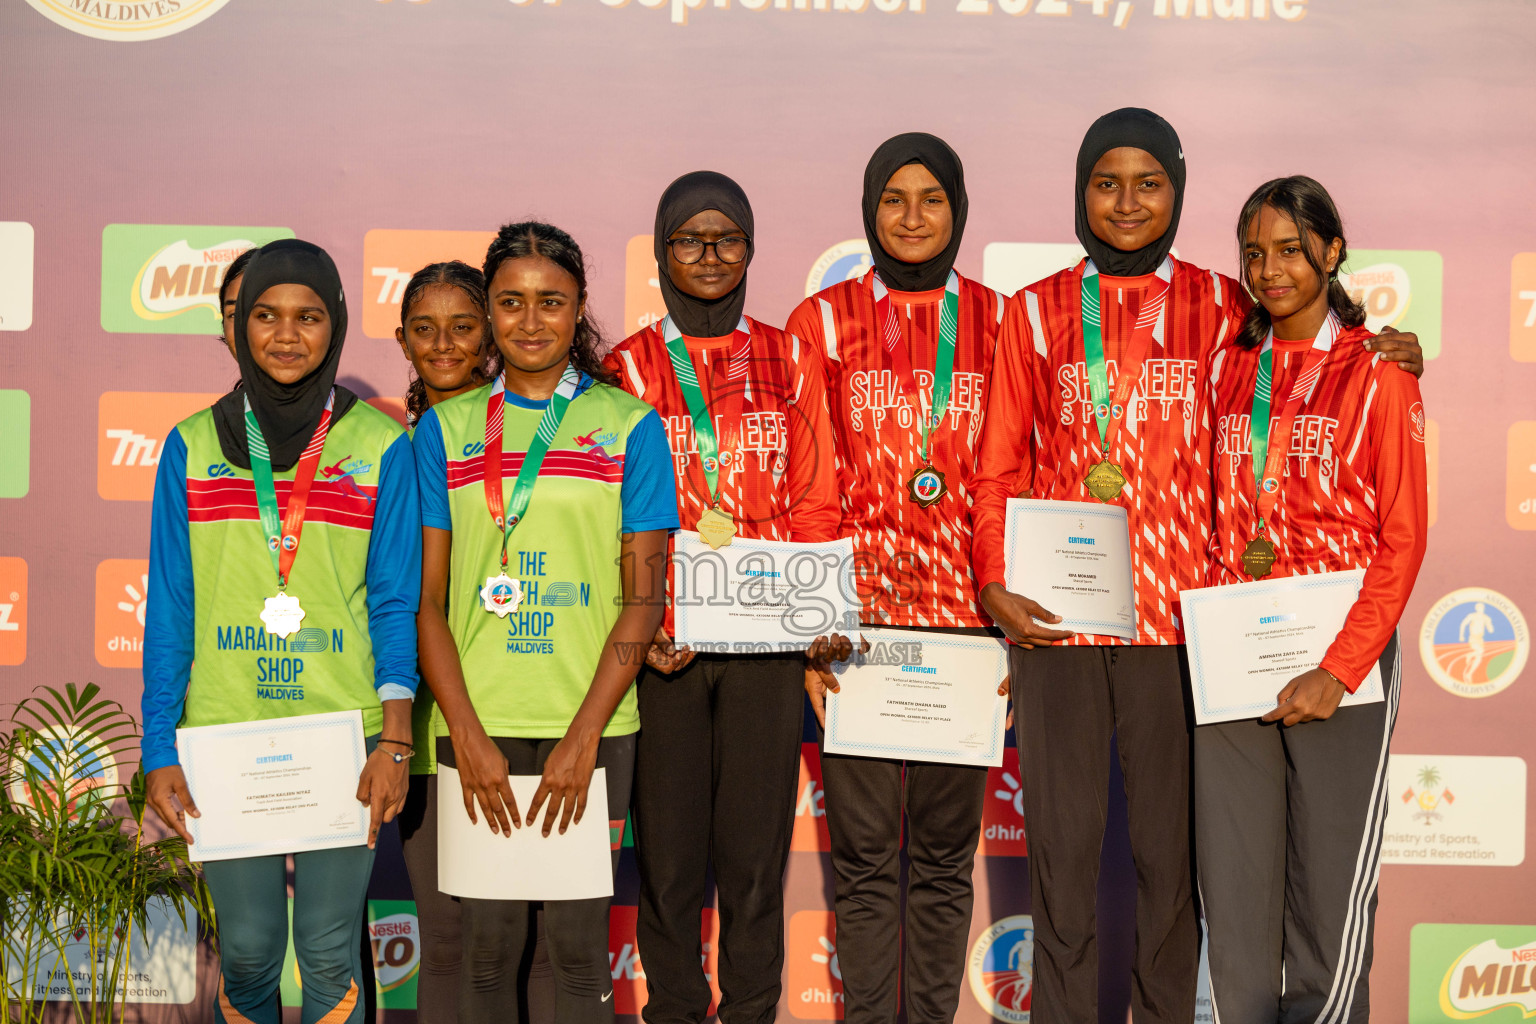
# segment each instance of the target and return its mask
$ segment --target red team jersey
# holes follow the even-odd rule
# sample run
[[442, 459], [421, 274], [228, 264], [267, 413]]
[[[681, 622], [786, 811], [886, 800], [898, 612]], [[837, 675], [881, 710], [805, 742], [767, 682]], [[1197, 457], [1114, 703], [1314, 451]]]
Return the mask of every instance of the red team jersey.
[[[945, 477], [949, 493], [925, 510], [911, 500], [905, 483], [921, 467], [919, 415], [908, 403], [882, 339], [882, 328], [873, 295], [873, 271], [833, 286], [805, 300], [792, 314], [787, 330], [824, 352], [842, 502], [842, 535], [853, 537], [864, 622], [921, 627], [976, 627], [991, 624], [979, 609], [971, 566], [970, 515], [975, 459], [981, 435], [1001, 303], [995, 291], [960, 277], [958, 332], [948, 413], [930, 439], [930, 461]], [[923, 406], [920, 415], [928, 416], [944, 288], [918, 293], [890, 291]]]
[[[1372, 333], [1360, 326], [1342, 331], [1323, 362], [1318, 388], [1297, 414], [1277, 502], [1265, 526], [1277, 552], [1272, 577], [1365, 568], [1362, 591], [1321, 665], [1354, 692], [1376, 662], [1401, 618], [1424, 554], [1427, 534], [1427, 481], [1424, 412], [1417, 379], [1363, 348]], [[1209, 586], [1249, 581], [1240, 556], [1256, 533], [1255, 484], [1251, 457], [1250, 415], [1260, 352], [1226, 345], [1213, 357], [1210, 387], [1215, 430], [1215, 531], [1210, 543]], [[1286, 394], [1313, 340], [1274, 342], [1272, 375], [1275, 395]], [[1273, 431], [1281, 412], [1277, 405], [1272, 412], [1270, 446], [1283, 443]]]
[[[1211, 429], [1205, 376], [1217, 346], [1237, 329], [1249, 305], [1235, 280], [1171, 259], [1171, 276], [1165, 306], [1110, 456], [1124, 471], [1128, 483], [1114, 502], [1128, 509], [1135, 580], [1138, 644], [1182, 643], [1178, 590], [1204, 586], [1211, 507], [1210, 465]], [[1090, 396], [1081, 323], [1081, 284], [1085, 261], [1016, 293], [1005, 310], [976, 482], [974, 555], [978, 588], [1005, 581], [1004, 524], [1006, 500], [1029, 492], [1038, 499], [1096, 502], [1082, 482], [1103, 451]], [[1159, 279], [1153, 274], [1130, 278], [1100, 277], [1101, 321], [1109, 385], [1113, 390], [1122, 356], [1148, 289]], [[1080, 634], [1063, 643], [1075, 645], [1123, 644], [1127, 641], [1108, 636]]]
[[[720, 452], [719, 497], [721, 508], [732, 516], [741, 537], [817, 543], [837, 538], [840, 521], [834, 450], [818, 351], [789, 334], [748, 318], [751, 329], [751, 356], [744, 388], [726, 380], [732, 338], [683, 339], [712, 413]], [[656, 408], [663, 422], [675, 462], [680, 528], [692, 531], [710, 504], [708, 483], [699, 459], [693, 420], [672, 366], [659, 323], [633, 334], [609, 352], [604, 364], [618, 375], [620, 387]], [[723, 413], [736, 407], [726, 394], [743, 390], [739, 424], [726, 423]], [[669, 602], [666, 628], [671, 631], [673, 613]]]

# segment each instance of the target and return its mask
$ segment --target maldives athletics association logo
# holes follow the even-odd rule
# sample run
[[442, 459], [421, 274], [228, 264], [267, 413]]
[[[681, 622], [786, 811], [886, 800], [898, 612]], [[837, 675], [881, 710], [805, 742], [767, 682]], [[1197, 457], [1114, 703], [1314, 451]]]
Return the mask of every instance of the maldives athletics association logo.
[[228, 266], [244, 251], [278, 239], [294, 238], [293, 230], [280, 227], [244, 227], [108, 224], [102, 234], [101, 327], [113, 333], [218, 334], [222, 325], [217, 294]]
[[51, 726], [33, 732], [19, 753], [26, 763], [10, 784], [9, 796], [16, 804], [32, 808], [61, 799], [72, 816], [84, 799], [117, 796], [120, 777], [117, 762], [108, 746], [95, 734], [85, 729]]
[[976, 939], [969, 956], [967, 974], [972, 992], [978, 1002], [994, 1019], [1010, 1024], [1029, 1024], [1031, 1019], [1033, 934], [1032, 916], [1014, 915], [995, 921]]
[[1514, 682], [1525, 666], [1530, 646], [1528, 626], [1520, 610], [1506, 596], [1487, 588], [1469, 587], [1456, 590], [1437, 602], [1426, 616], [1420, 634], [1420, 654], [1427, 671], [1441, 687], [1461, 697], [1482, 698], [1500, 693]]
[[828, 287], [860, 277], [874, 264], [867, 239], [854, 239], [837, 243], [823, 252], [814, 263], [806, 280], [805, 293], [808, 297]]
[[179, 33], [205, 20], [225, 5], [229, 0], [70, 0], [27, 0], [30, 6], [58, 25], [91, 38], [113, 41], [134, 41], [155, 39]]

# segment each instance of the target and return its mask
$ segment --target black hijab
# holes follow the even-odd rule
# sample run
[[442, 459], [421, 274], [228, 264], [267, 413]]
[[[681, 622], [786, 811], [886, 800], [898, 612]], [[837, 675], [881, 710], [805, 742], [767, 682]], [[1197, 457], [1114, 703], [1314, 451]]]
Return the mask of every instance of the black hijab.
[[[1076, 168], [1076, 229], [1077, 237], [1100, 272], [1112, 276], [1135, 277], [1155, 271], [1172, 248], [1180, 218], [1186, 174], [1182, 145], [1172, 126], [1160, 116], [1147, 109], [1127, 107], [1103, 115], [1089, 127], [1079, 151]], [[1106, 152], [1121, 147], [1141, 149], [1152, 155], [1167, 173], [1175, 194], [1171, 220], [1163, 236], [1141, 249], [1130, 251], [1115, 249], [1093, 234], [1087, 216], [1085, 194], [1094, 165]]]
[[[321, 418], [328, 395], [334, 383], [346, 333], [347, 317], [341, 281], [334, 262], [322, 248], [301, 240], [288, 239], [271, 242], [257, 252], [244, 273], [237, 298], [233, 328], [235, 356], [243, 379], [241, 385], [213, 405], [219, 442], [226, 460], [242, 470], [251, 468], [244, 419], [244, 401], [248, 397], [268, 447], [274, 471], [282, 472], [295, 466]], [[259, 367], [249, 349], [246, 325], [254, 304], [267, 289], [281, 284], [303, 284], [315, 291], [327, 307], [332, 327], [330, 345], [320, 365], [294, 384], [280, 384]], [[338, 386], [332, 416], [333, 424], [356, 402], [355, 394]]]
[[704, 338], [720, 337], [732, 333], [740, 322], [746, 298], [746, 274], [734, 290], [715, 300], [705, 300], [687, 294], [678, 289], [668, 273], [667, 239], [691, 218], [707, 210], [718, 210], [738, 226], [750, 240], [745, 262], [749, 265], [755, 251], [751, 241], [754, 231], [753, 213], [745, 192], [730, 178], [714, 171], [697, 171], [683, 175], [671, 183], [663, 193], [658, 204], [654, 234], [654, 244], [660, 286], [668, 312], [682, 333], [691, 337]]
[[[900, 291], [919, 292], [944, 287], [957, 256], [967, 218], [968, 204], [961, 161], [955, 152], [942, 140], [928, 133], [914, 132], [895, 136], [878, 147], [866, 165], [862, 205], [866, 237], [876, 269], [886, 287]], [[952, 233], [946, 248], [930, 260], [920, 263], [906, 263], [887, 253], [878, 239], [876, 216], [883, 192], [891, 177], [902, 167], [914, 163], [921, 163], [945, 190], [953, 215]]]

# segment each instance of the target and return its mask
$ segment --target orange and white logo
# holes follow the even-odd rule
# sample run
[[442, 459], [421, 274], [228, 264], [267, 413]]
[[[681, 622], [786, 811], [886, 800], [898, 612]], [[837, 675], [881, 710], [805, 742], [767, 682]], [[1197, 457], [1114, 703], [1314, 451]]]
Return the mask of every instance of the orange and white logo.
[[982, 856], [1028, 856], [1023, 813], [1023, 796], [1017, 769], [1012, 765], [988, 768], [987, 795], [983, 810], [982, 831], [978, 852]]
[[110, 559], [99, 563], [96, 574], [95, 629], [95, 653], [98, 663], [105, 667], [132, 668], [142, 667], [142, 651], [148, 587], [148, 561], [141, 559]]
[[814, 743], [803, 743], [800, 761], [798, 785], [791, 843], [791, 851], [830, 852], [830, 841], [825, 816], [824, 792], [818, 746]]
[[[613, 1009], [617, 1016], [638, 1016], [648, 1001], [646, 977], [636, 938], [637, 907], [614, 905], [610, 911], [609, 951]], [[719, 920], [714, 908], [704, 908], [701, 921], [701, 941], [704, 953], [703, 969], [712, 993], [711, 1003], [706, 1015], [713, 1015], [720, 999], [717, 968], [719, 941]]]
[[406, 285], [416, 272], [431, 263], [458, 260], [476, 268], [482, 267], [487, 249], [497, 233], [485, 231], [401, 230], [373, 229], [365, 235], [363, 248], [362, 323], [365, 336], [393, 340], [400, 323], [400, 306]]
[[1536, 361], [1536, 252], [1517, 253], [1512, 260], [1511, 277], [1510, 353], [1514, 360], [1527, 362]]
[[1506, 518], [1509, 525], [1516, 530], [1536, 530], [1536, 421], [1517, 421], [1509, 427], [1507, 450]]
[[625, 271], [625, 317], [621, 337], [626, 337], [663, 319], [667, 312], [659, 284], [659, 270], [654, 252], [653, 234], [632, 236], [626, 246]]
[[789, 922], [787, 941], [786, 995], [790, 1012], [797, 1020], [842, 1020], [844, 1016], [844, 997], [840, 964], [837, 953], [835, 915], [828, 911], [807, 910], [794, 913]]
[[20, 557], [0, 557], [0, 665], [20, 665], [25, 661], [27, 636], [27, 562]]
[[159, 0], [152, 2], [119, 0], [27, 0], [30, 5], [54, 23], [91, 38], [113, 41], [132, 41], [156, 39], [179, 33], [198, 24], [222, 8], [229, 0]]
[[156, 470], [167, 438], [176, 424], [198, 410], [208, 407], [222, 395], [212, 393], [174, 393], [104, 392], [99, 401], [98, 434], [98, 494], [108, 500], [152, 500]]

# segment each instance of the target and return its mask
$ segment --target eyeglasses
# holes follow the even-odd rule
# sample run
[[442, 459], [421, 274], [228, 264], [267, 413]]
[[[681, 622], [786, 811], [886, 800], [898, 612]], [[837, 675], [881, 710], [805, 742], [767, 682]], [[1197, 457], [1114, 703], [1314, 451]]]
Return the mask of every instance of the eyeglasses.
[[699, 262], [703, 257], [707, 249], [713, 247], [717, 258], [721, 263], [732, 264], [738, 263], [745, 259], [750, 247], [750, 239], [739, 236], [728, 236], [709, 242], [689, 235], [665, 241], [675, 259], [682, 264], [689, 265]]

